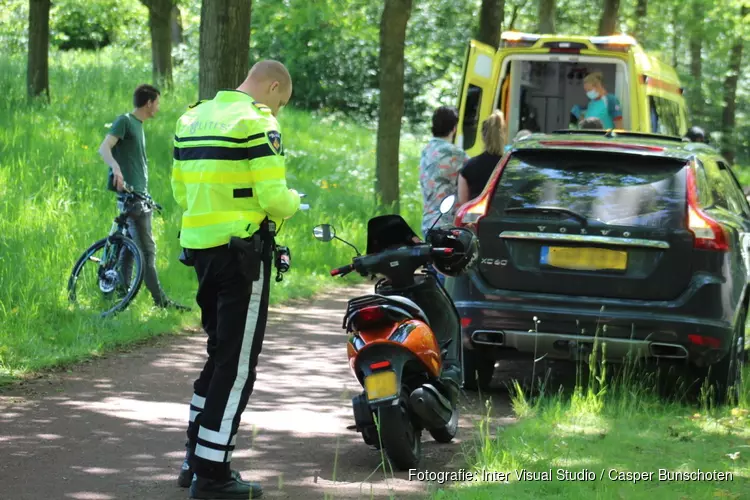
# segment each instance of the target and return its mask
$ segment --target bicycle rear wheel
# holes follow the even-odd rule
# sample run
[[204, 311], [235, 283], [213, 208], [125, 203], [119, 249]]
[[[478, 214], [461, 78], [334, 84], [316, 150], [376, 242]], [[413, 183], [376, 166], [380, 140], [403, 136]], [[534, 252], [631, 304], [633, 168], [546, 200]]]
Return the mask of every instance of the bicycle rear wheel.
[[[95, 311], [102, 317], [111, 316], [125, 309], [137, 294], [143, 281], [143, 255], [133, 240], [120, 234], [117, 234], [96, 242], [83, 253], [74, 266], [68, 282], [68, 300], [78, 308]], [[128, 260], [132, 261], [130, 272], [122, 266]]]

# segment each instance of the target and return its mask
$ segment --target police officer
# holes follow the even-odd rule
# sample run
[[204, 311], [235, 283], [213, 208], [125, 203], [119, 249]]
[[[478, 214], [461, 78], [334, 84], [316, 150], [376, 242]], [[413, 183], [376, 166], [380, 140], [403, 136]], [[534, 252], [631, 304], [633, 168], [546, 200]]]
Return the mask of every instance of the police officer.
[[262, 494], [261, 485], [244, 481], [230, 466], [241, 416], [253, 388], [266, 325], [272, 249], [268, 232], [269, 220], [277, 224], [293, 215], [300, 207], [299, 194], [286, 186], [284, 149], [276, 114], [289, 101], [292, 91], [291, 77], [284, 65], [276, 61], [264, 60], [254, 65], [243, 83], [235, 90], [220, 90], [213, 99], [198, 102], [180, 117], [176, 126], [172, 183], [174, 197], [183, 209], [180, 237], [183, 263], [194, 266], [198, 280], [197, 302], [202, 311], [202, 324], [208, 336], [207, 344], [208, 360], [193, 386], [194, 392], [191, 403], [186, 457], [178, 481], [181, 487], [190, 487], [190, 498], [259, 498]]

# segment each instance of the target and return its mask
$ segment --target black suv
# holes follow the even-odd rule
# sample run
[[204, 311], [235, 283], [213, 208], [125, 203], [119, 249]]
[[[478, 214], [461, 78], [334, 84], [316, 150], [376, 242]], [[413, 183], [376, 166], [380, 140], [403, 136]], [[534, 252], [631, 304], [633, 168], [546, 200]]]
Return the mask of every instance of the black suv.
[[564, 131], [531, 137], [516, 144], [498, 164], [482, 194], [459, 209], [455, 224], [475, 230], [480, 242], [480, 262], [466, 278], [448, 278], [446, 285], [462, 318], [465, 384], [468, 389], [487, 388], [496, 362], [518, 352], [553, 359], [587, 359], [596, 336], [605, 344], [608, 361], [622, 362], [627, 355], [687, 361], [703, 378], [709, 370], [721, 393], [739, 379], [744, 352], [750, 258], [750, 208], [741, 187], [725, 160], [712, 147], [671, 137], [646, 134], [587, 131]]

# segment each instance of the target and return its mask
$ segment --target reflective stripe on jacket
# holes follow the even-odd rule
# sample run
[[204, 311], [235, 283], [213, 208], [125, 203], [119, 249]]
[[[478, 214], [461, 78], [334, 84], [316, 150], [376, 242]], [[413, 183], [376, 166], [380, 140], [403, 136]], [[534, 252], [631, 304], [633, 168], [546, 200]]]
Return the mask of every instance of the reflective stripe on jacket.
[[277, 221], [291, 216], [298, 210], [300, 203], [298, 195], [288, 189], [285, 178], [285, 160], [279, 125], [269, 108], [254, 102], [252, 98], [241, 91], [219, 91], [214, 99], [199, 102], [177, 120], [174, 142], [174, 157], [171, 180], [174, 198], [183, 209], [180, 239], [182, 248], [197, 249], [209, 248], [227, 244], [232, 236], [247, 237], [254, 233], [265, 218]]

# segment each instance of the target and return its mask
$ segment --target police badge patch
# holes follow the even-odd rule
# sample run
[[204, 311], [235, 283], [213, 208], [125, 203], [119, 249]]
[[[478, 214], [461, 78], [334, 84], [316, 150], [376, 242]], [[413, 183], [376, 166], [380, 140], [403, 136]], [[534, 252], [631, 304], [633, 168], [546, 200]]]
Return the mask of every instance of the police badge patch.
[[267, 131], [267, 136], [270, 143], [276, 154], [280, 154], [282, 149], [281, 136], [278, 131], [273, 130], [268, 132]]

